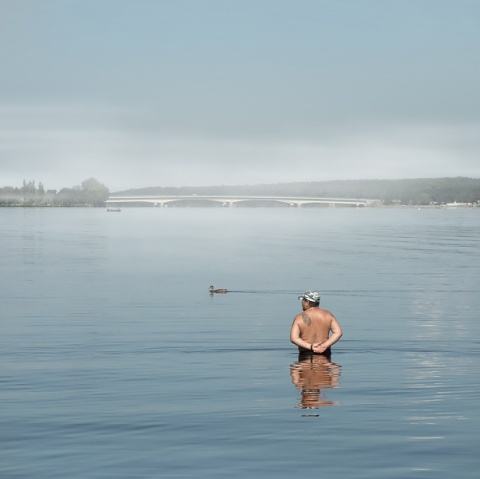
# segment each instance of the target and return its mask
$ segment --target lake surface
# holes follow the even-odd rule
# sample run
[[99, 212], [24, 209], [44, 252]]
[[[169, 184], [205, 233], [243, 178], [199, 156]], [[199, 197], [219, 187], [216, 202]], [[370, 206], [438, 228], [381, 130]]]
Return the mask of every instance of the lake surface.
[[[477, 479], [479, 470], [480, 392], [480, 209], [232, 208], [126, 208], [120, 213], [108, 213], [103, 209], [1, 208], [0, 343], [0, 475], [1, 479], [263, 478], [312, 477], [370, 479], [380, 478]], [[333, 312], [344, 329], [344, 338], [334, 346], [331, 361], [320, 358], [302, 363], [288, 338], [292, 319], [301, 308], [297, 296], [309, 288], [321, 292], [321, 306]], [[208, 286], [232, 290], [227, 294], [210, 296]]]

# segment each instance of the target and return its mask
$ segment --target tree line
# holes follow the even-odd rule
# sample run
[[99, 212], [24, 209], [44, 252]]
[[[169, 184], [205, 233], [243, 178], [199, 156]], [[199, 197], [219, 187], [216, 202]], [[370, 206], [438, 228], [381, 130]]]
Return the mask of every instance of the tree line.
[[56, 190], [46, 190], [41, 181], [36, 185], [34, 180], [28, 181], [24, 180], [22, 187], [15, 187], [7, 186], [0, 188], [0, 206], [63, 206], [67, 207], [82, 206], [104, 206], [109, 196], [109, 189], [94, 178], [88, 178], [82, 182], [80, 186], [75, 186], [71, 188], [63, 188], [57, 192]]
[[[271, 184], [227, 186], [177, 187], [150, 187], [123, 191], [114, 193], [116, 195], [226, 195], [251, 196], [277, 196], [347, 198], [378, 200], [384, 204], [420, 205], [458, 203], [480, 204], [480, 179], [461, 177], [454, 178], [430, 178], [387, 180], [346, 180], [315, 182], [299, 182]], [[41, 181], [37, 186], [34, 181], [23, 181], [23, 186], [15, 188], [8, 186], [0, 188], [0, 206], [104, 206], [110, 193], [108, 188], [93, 177], [83, 181], [80, 186], [58, 190], [46, 190]]]
[[256, 185], [186, 187], [151, 187], [124, 191], [115, 193], [115, 195], [201, 195], [278, 196], [342, 198], [349, 198], [378, 200], [386, 205], [398, 204], [407, 205], [420, 205], [458, 203], [480, 203], [480, 179], [461, 177], [454, 178], [430, 178], [387, 180], [346, 180], [315, 182], [302, 182]]

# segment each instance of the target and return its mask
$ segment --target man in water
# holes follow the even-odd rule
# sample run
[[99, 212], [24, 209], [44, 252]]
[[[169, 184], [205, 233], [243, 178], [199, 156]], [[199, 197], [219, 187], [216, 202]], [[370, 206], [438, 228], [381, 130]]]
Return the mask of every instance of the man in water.
[[337, 342], [342, 336], [342, 329], [333, 314], [326, 310], [319, 308], [320, 296], [318, 292], [314, 291], [306, 291], [303, 295], [298, 297], [302, 302], [302, 306], [303, 312], [296, 315], [293, 321], [290, 333], [290, 340], [293, 344], [297, 345], [300, 353], [311, 353], [331, 355], [331, 346]]

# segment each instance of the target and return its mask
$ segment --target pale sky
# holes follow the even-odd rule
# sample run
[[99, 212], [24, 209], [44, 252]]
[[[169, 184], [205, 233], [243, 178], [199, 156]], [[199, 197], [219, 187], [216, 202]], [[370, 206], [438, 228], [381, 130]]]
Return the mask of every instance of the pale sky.
[[93, 176], [113, 191], [150, 186], [234, 185], [348, 179], [384, 179], [457, 176], [480, 177], [480, 0], [0, 0], [0, 186], [21, 186], [24, 179], [43, 183], [48, 190], [74, 186]]

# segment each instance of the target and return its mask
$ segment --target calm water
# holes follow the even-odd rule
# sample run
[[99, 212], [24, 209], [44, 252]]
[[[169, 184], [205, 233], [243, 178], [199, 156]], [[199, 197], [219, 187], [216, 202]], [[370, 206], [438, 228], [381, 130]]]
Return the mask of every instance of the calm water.
[[[145, 209], [124, 209], [120, 214], [98, 209], [4, 209], [0, 209], [0, 301], [0, 475], [1, 479], [192, 478], [283, 478], [320, 476], [330, 478], [477, 478], [479, 469], [480, 331], [480, 209], [424, 210], [408, 209]], [[344, 329], [344, 337], [334, 348], [331, 361], [300, 362], [288, 338], [291, 321], [301, 306], [296, 296], [306, 289], [320, 289], [322, 306], [334, 313]], [[225, 295], [209, 296], [208, 285], [233, 290]]]

